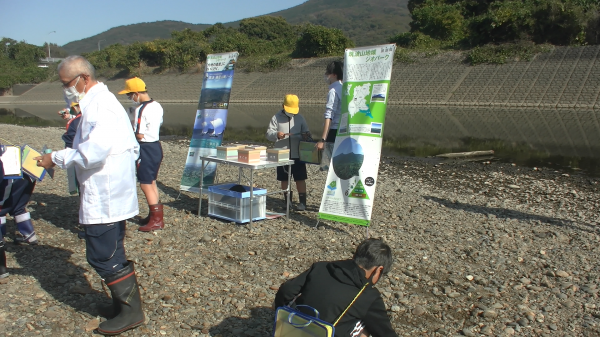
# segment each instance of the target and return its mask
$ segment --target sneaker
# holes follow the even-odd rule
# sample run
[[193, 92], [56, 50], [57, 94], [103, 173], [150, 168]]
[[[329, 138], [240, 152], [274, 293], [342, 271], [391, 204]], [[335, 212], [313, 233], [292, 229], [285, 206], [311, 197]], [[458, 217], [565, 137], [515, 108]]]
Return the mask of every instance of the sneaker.
[[302, 203], [298, 203], [296, 206], [296, 210], [300, 211], [304, 211], [306, 210], [306, 206]]
[[26, 238], [20, 233], [16, 233], [16, 237], [15, 238], [14, 243], [18, 245], [24, 244], [33, 245], [37, 245], [38, 243], [37, 235], [35, 233]]

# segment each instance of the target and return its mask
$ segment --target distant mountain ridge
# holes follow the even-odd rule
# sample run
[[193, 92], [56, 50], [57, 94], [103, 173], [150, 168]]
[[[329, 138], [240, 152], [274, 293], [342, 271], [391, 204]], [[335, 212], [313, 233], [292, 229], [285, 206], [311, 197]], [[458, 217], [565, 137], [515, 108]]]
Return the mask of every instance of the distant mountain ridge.
[[[302, 4], [288, 9], [265, 15], [282, 16], [291, 24], [311, 23], [333, 28], [339, 28], [359, 46], [386, 43], [389, 37], [399, 33], [409, 31], [409, 25], [411, 18], [407, 6], [408, 0], [309, 0]], [[162, 21], [141, 23], [115, 27], [91, 37], [67, 43], [62, 47], [71, 54], [79, 54], [93, 51], [98, 49], [98, 41], [104, 47], [115, 43], [128, 44], [138, 41], [149, 41], [160, 38], [169, 38], [172, 31], [178, 31], [188, 28], [194, 31], [200, 31], [211, 26], [210, 24], [195, 24], [178, 21]], [[225, 23], [226, 26], [238, 26], [240, 21]]]
[[210, 24], [194, 24], [178, 21], [165, 20], [161, 21], [140, 23], [115, 27], [96, 35], [79, 40], [70, 42], [62, 46], [70, 55], [94, 51], [98, 49], [98, 42], [103, 47], [117, 43], [126, 44], [130, 44], [137, 41], [149, 41], [161, 38], [169, 38], [172, 31], [179, 31], [188, 28], [194, 31], [200, 31], [211, 26]]

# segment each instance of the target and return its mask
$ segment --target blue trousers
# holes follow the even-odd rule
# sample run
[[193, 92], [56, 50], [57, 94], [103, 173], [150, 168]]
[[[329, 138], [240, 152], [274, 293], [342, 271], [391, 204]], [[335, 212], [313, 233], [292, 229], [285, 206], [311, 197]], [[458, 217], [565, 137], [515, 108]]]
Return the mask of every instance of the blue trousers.
[[104, 279], [124, 268], [127, 263], [124, 246], [124, 242], [126, 226], [126, 220], [121, 221], [109, 224], [85, 225], [86, 255], [88, 263], [93, 267], [100, 276]]
[[28, 176], [24, 174], [22, 179], [8, 179], [0, 181], [0, 216], [4, 216], [9, 213], [13, 216], [26, 213], [26, 208], [35, 187], [36, 182]]

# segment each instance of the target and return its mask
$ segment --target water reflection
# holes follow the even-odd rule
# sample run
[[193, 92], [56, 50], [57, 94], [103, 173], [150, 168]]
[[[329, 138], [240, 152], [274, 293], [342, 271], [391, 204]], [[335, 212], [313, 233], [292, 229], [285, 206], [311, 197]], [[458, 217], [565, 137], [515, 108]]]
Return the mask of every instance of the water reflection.
[[[581, 169], [593, 175], [600, 175], [600, 112], [592, 110], [568, 110], [546, 109], [432, 107], [421, 106], [389, 106], [387, 114], [384, 135], [384, 152], [390, 154], [423, 157], [449, 152], [484, 150], [495, 149], [495, 157], [501, 160], [529, 166]], [[234, 105], [230, 106], [227, 128], [224, 135], [226, 141], [265, 141], [264, 133], [272, 116], [280, 109], [279, 105]], [[25, 125], [60, 126], [65, 124], [56, 113], [61, 105], [30, 105], [0, 108], [0, 122]], [[165, 111], [164, 123], [161, 135], [191, 136], [197, 104], [163, 104]], [[322, 127], [323, 105], [301, 105], [301, 112], [305, 117], [313, 134], [319, 135]]]

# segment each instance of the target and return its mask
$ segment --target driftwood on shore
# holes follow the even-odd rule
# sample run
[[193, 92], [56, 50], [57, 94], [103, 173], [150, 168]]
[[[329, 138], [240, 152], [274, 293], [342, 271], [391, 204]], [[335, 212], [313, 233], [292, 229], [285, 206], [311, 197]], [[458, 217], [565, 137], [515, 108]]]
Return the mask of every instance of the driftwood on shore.
[[494, 150], [489, 150], [485, 151], [480, 151], [464, 152], [439, 154], [435, 157], [446, 158], [469, 158], [483, 156], [489, 156], [494, 154]]

